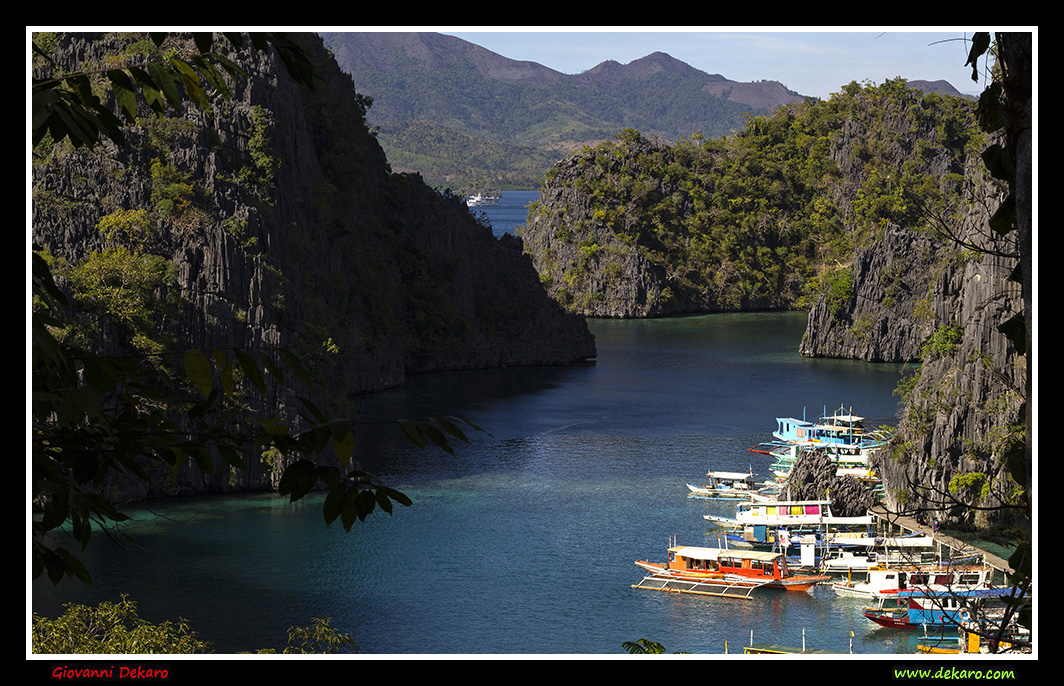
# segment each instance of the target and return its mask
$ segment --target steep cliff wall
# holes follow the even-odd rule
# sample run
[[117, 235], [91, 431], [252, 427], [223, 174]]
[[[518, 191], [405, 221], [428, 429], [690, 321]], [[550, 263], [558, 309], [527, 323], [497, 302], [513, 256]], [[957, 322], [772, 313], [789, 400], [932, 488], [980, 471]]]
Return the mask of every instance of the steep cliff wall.
[[[594, 175], [582, 155], [574, 155], [559, 162], [541, 189], [539, 199], [530, 212], [527, 224], [521, 231], [524, 248], [532, 258], [551, 296], [570, 310], [590, 316], [620, 318], [656, 317], [698, 311], [708, 306], [704, 303], [692, 304], [684, 294], [672, 292], [662, 265], [651, 262], [637, 244], [624, 238], [596, 213], [596, 205], [582, 180]], [[632, 157], [666, 151], [664, 146], [648, 140], [629, 141], [624, 147], [624, 154]], [[609, 169], [603, 175], [619, 174], [620, 170]], [[621, 167], [626, 161], [619, 156], [617, 167]]]
[[1002, 505], [1014, 502], [1019, 486], [1010, 476], [1024, 442], [1028, 365], [1027, 351], [1017, 350], [1002, 329], [1010, 319], [1026, 310], [1021, 284], [1015, 277], [1021, 254], [1015, 232], [1000, 237], [989, 228], [989, 217], [1002, 201], [1001, 188], [983, 175], [984, 182], [976, 183], [971, 210], [954, 232], [964, 245], [943, 245], [922, 303], [929, 309], [925, 323], [932, 330], [921, 341], [919, 369], [904, 387], [906, 401], [895, 438], [876, 458], [877, 467], [888, 486], [885, 503], [894, 510], [912, 512], [922, 522], [937, 518], [959, 528], [1005, 525], [1026, 515]]
[[[194, 109], [158, 120], [146, 112], [141, 125], [127, 129], [125, 148], [103, 142], [90, 151], [58, 146], [34, 161], [33, 241], [68, 265], [108, 245], [97, 224], [123, 210], [145, 210], [152, 235], [140, 239], [137, 249], [161, 255], [177, 266], [176, 288], [185, 302], [175, 316], [159, 317], [177, 348], [289, 349], [299, 354], [315, 373], [320, 397], [343, 409], [343, 397], [400, 384], [407, 374], [446, 369], [569, 363], [595, 357], [594, 341], [583, 319], [566, 313], [547, 297], [529, 260], [512, 241], [500, 241], [471, 217], [462, 200], [437, 193], [415, 176], [391, 174], [382, 150], [365, 124], [365, 102], [312, 33], [295, 36], [317, 70], [313, 90], [291, 81], [276, 55], [247, 48], [229, 54], [249, 75], [231, 84], [232, 100], [216, 99], [207, 113]], [[70, 35], [57, 38], [52, 57], [65, 69], [104, 64], [129, 50], [125, 38], [107, 35]], [[267, 479], [252, 468], [248, 481]]]

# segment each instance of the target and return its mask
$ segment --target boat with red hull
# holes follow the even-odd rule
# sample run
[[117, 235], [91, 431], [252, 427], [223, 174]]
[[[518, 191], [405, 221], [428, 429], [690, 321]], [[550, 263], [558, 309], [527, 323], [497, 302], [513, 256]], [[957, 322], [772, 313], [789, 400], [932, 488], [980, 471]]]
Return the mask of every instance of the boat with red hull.
[[[862, 612], [866, 618], [883, 627], [905, 629], [918, 629], [930, 626], [959, 625], [976, 617], [991, 618], [1003, 613], [1000, 603], [1024, 597], [1014, 589], [999, 587], [963, 590], [902, 590], [897, 593], [893, 603], [886, 599], [874, 608], [867, 608]], [[999, 601], [997, 608], [992, 605], [994, 600]]]
[[801, 575], [792, 573], [788, 567], [786, 557], [778, 552], [713, 548], [673, 545], [668, 550], [668, 562], [635, 561], [635, 565], [649, 573], [644, 579], [633, 587], [731, 597], [748, 598], [754, 590], [769, 589], [796, 591], [806, 591], [818, 584], [831, 580], [829, 575]]

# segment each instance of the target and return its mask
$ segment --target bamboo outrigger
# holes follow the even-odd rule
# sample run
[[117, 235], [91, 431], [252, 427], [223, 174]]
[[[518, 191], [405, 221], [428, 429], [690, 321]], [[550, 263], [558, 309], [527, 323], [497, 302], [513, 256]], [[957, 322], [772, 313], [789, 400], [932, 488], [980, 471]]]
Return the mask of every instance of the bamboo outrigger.
[[668, 550], [669, 560], [665, 563], [654, 563], [646, 560], [634, 562], [637, 566], [650, 573], [632, 588], [639, 588], [749, 599], [754, 591], [760, 589], [777, 589], [803, 591], [832, 578], [826, 575], [794, 575], [788, 569], [786, 557], [778, 552], [727, 549], [672, 545]]

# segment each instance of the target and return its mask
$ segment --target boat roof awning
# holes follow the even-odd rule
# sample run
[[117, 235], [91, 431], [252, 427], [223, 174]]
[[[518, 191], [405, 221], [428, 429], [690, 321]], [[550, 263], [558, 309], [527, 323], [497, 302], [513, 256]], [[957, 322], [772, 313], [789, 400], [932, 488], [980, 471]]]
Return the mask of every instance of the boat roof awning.
[[1021, 589], [1007, 588], [975, 589], [950, 589], [936, 590], [904, 589], [897, 592], [898, 597], [946, 597], [985, 598], [1008, 597], [1023, 598], [1024, 594]]
[[708, 477], [727, 479], [745, 479], [752, 478], [753, 474], [751, 473], [717, 471], [711, 471], [707, 473]]
[[744, 549], [729, 549], [721, 551], [721, 555], [732, 558], [767, 560], [772, 560], [781, 556], [781, 553], [773, 551], [745, 550]]
[[865, 516], [849, 517], [824, 517], [823, 520], [825, 524], [849, 525], [871, 525], [873, 522], [873, 518], [870, 514]]
[[801, 420], [794, 418], [777, 418], [777, 421], [781, 423], [788, 423], [793, 424], [799, 426], [812, 426], [813, 423], [805, 420]]
[[689, 559], [712, 560], [716, 560], [722, 549], [718, 548], [714, 548], [693, 546], [678, 546], [668, 549], [671, 552]]

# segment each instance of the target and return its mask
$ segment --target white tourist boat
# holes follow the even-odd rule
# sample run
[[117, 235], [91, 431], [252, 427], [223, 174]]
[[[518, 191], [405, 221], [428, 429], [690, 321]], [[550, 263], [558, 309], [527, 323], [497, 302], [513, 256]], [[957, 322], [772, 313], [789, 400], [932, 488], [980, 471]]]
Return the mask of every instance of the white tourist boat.
[[831, 513], [831, 500], [791, 501], [761, 501], [741, 502], [736, 504], [736, 514], [734, 518], [722, 517], [708, 514], [703, 515], [706, 520], [729, 526], [742, 527], [748, 525], [795, 528], [817, 528], [827, 525], [849, 526], [872, 525], [873, 519], [871, 515], [856, 517], [836, 517]]
[[835, 552], [821, 562], [821, 569], [827, 573], [838, 574], [853, 572], [865, 572], [870, 569], [892, 566], [905, 566], [921, 561], [927, 556], [933, 554], [934, 539], [930, 536], [875, 537], [861, 536], [852, 536], [841, 532], [830, 537], [829, 543], [836, 548]]
[[969, 591], [992, 588], [993, 569], [988, 564], [957, 566], [952, 565], [938, 566], [887, 567], [881, 566], [866, 570], [864, 581], [836, 581], [831, 584], [832, 589], [840, 596], [874, 599], [885, 597], [896, 596], [899, 592], [915, 590], [940, 592], [947, 591]]
[[757, 488], [752, 472], [708, 471], [706, 477], [706, 483], [702, 486], [687, 484], [689, 491], [688, 497], [693, 497], [707, 499], [722, 499], [729, 500], [750, 498]]
[[490, 206], [498, 205], [498, 197], [488, 195], [481, 193], [477, 193], [466, 198], [466, 203], [468, 207]]

